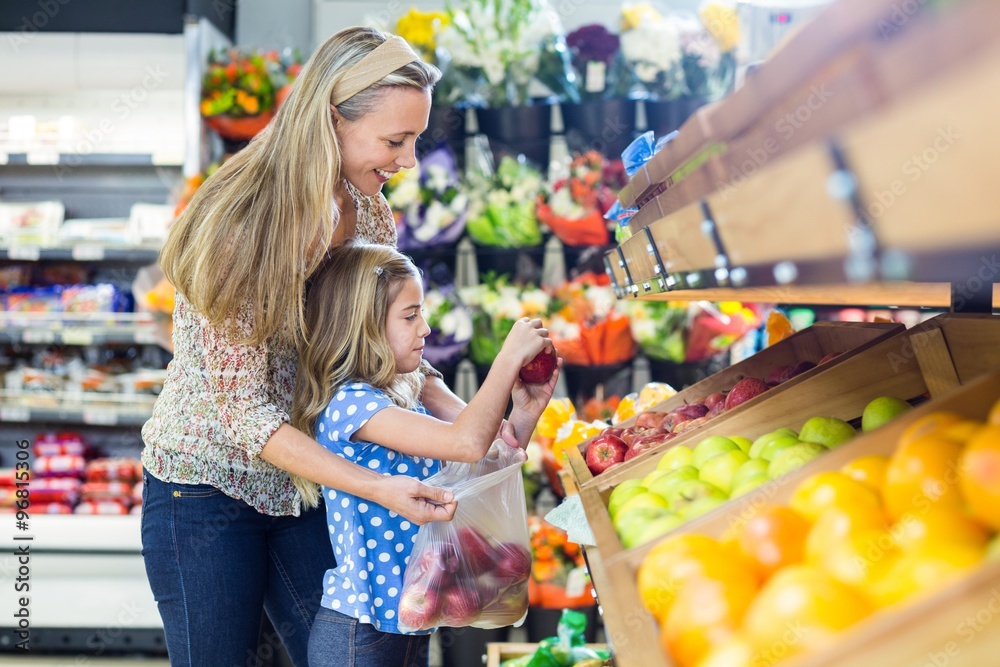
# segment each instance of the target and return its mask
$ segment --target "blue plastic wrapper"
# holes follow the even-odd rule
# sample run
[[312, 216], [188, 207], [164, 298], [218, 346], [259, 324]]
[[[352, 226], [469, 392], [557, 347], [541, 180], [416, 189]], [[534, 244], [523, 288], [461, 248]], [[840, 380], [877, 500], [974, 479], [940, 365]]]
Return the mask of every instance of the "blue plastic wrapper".
[[633, 215], [638, 212], [638, 208], [632, 207], [626, 208], [621, 205], [619, 200], [616, 200], [603, 217], [607, 220], [615, 222], [619, 227], [628, 226], [630, 220]]
[[654, 131], [647, 131], [632, 141], [627, 148], [623, 151], [621, 156], [626, 173], [630, 178], [655, 154]]
[[657, 140], [653, 151], [654, 155], [660, 151], [664, 147], [679, 134], [679, 130], [675, 130], [662, 136]]

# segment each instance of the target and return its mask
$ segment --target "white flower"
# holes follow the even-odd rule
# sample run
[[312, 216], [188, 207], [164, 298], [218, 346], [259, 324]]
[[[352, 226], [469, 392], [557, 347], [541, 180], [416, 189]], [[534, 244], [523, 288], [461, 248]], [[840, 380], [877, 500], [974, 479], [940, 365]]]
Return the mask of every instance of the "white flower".
[[387, 199], [391, 208], [398, 210], [404, 210], [412, 204], [419, 201], [420, 197], [419, 169], [402, 169], [392, 180], [393, 186], [389, 192]]
[[430, 165], [424, 169], [425, 181], [425, 187], [436, 192], [441, 193], [445, 192], [451, 184], [451, 174], [449, 170], [439, 165]]
[[610, 287], [596, 286], [591, 285], [585, 289], [585, 295], [587, 299], [592, 305], [594, 310], [594, 314], [597, 319], [605, 319], [616, 307], [617, 299]]
[[549, 204], [552, 210], [557, 216], [568, 219], [573, 220], [581, 218], [588, 212], [574, 200], [570, 192], [570, 188], [567, 186], [556, 191], [549, 199]]
[[630, 318], [630, 327], [632, 335], [638, 341], [642, 342], [655, 340], [659, 334], [658, 329], [657, 322], [651, 319], [644, 319]]
[[465, 308], [458, 307], [451, 310], [441, 317], [440, 330], [444, 335], [452, 335], [457, 342], [463, 342], [471, 339], [473, 331], [473, 325], [471, 316]]
[[455, 215], [449, 209], [439, 202], [433, 201], [426, 209], [419, 225], [414, 229], [413, 234], [416, 239], [421, 242], [426, 242], [433, 238], [455, 220]]
[[565, 340], [574, 340], [580, 338], [580, 324], [574, 321], [570, 321], [559, 315], [555, 315], [548, 321], [548, 327], [552, 335]]
[[526, 290], [520, 294], [520, 299], [524, 306], [525, 313], [538, 314], [547, 312], [550, 306], [551, 298], [548, 293], [540, 289], [533, 289], [531, 290]]
[[544, 452], [541, 446], [535, 440], [528, 443], [525, 449], [527, 455], [527, 459], [524, 465], [524, 469], [529, 473], [538, 473], [542, 471]]

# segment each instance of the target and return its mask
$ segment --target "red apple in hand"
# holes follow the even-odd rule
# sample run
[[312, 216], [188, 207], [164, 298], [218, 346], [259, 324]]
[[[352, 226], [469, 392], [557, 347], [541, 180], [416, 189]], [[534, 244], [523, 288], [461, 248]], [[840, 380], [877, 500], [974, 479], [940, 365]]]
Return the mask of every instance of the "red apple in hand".
[[520, 369], [519, 374], [521, 381], [527, 384], [542, 384], [546, 383], [555, 371], [557, 364], [557, 356], [554, 351], [543, 350]]
[[586, 451], [586, 463], [592, 474], [597, 475], [605, 471], [609, 466], [624, 460], [628, 447], [622, 439], [612, 435], [599, 434], [589, 444]]

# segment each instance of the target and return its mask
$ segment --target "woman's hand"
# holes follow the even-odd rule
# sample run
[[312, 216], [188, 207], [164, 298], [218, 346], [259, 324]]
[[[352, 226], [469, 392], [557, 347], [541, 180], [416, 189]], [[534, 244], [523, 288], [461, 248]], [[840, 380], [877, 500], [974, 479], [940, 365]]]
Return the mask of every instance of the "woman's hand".
[[415, 524], [420, 525], [435, 521], [451, 521], [458, 506], [452, 491], [426, 485], [412, 477], [397, 475], [393, 476], [383, 476], [378, 484], [377, 499], [373, 499], [388, 509], [397, 513]]

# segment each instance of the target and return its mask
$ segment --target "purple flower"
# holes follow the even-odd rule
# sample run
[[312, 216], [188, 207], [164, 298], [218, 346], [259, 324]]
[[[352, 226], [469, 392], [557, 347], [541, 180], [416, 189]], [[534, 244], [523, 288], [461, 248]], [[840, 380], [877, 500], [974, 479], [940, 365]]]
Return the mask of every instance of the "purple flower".
[[609, 66], [620, 47], [619, 37], [606, 29], [602, 24], [588, 24], [579, 28], [568, 35], [566, 41], [573, 55], [574, 66], [579, 70], [585, 69], [588, 62], [599, 61]]

